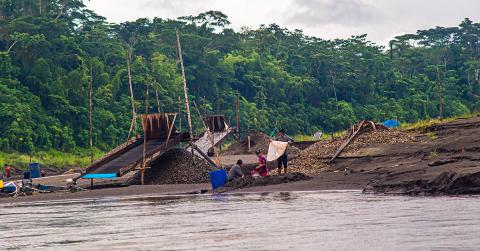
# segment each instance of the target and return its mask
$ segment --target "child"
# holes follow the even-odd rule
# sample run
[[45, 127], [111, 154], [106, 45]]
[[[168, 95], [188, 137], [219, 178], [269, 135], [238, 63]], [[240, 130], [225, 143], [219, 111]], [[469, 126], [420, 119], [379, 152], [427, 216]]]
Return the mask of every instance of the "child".
[[257, 172], [263, 177], [267, 176], [268, 172], [267, 160], [266, 159], [262, 153], [258, 150], [256, 152], [257, 157], [258, 155], [259, 165], [251, 172], [253, 173]]

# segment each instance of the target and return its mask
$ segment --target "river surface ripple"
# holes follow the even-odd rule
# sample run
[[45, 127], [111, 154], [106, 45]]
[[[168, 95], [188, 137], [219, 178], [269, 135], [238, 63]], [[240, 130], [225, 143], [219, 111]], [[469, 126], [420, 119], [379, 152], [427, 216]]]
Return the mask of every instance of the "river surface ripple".
[[114, 249], [133, 250], [293, 250], [478, 250], [480, 246], [480, 197], [475, 196], [455, 197], [414, 197], [365, 195], [358, 191], [325, 191], [321, 192], [296, 192], [224, 195], [162, 196], [123, 197], [79, 200], [0, 204], [0, 250], [110, 250]]

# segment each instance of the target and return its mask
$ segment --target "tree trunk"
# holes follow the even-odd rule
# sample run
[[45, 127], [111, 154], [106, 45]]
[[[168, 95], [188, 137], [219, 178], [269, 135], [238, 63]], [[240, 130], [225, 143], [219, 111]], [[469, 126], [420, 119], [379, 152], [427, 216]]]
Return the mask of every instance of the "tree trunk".
[[436, 70], [437, 68], [437, 92], [439, 99], [439, 112], [440, 118], [443, 118], [443, 102], [441, 94], [440, 85], [441, 85], [440, 80], [440, 73], [438, 65], [437, 64]]
[[157, 109], [159, 114], [161, 111], [159, 97], [158, 92], [158, 88], [156, 78], [156, 74], [154, 66], [154, 64], [152, 61], [152, 72], [154, 81], [155, 95], [156, 95]]
[[336, 108], [338, 111], [338, 99], [336, 90], [335, 81], [335, 74], [331, 71], [330, 70], [331, 82], [332, 88], [333, 90], [336, 103]]

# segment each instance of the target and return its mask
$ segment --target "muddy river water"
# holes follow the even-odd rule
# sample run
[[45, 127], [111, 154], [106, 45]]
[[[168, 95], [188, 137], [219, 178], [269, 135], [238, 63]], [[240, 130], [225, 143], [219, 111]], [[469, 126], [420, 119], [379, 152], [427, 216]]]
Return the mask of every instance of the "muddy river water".
[[352, 250], [478, 250], [480, 246], [480, 197], [412, 197], [365, 195], [358, 191], [325, 191], [321, 192], [300, 192], [228, 195], [162, 196], [125, 197], [46, 202], [0, 204], [0, 250], [160, 250]]

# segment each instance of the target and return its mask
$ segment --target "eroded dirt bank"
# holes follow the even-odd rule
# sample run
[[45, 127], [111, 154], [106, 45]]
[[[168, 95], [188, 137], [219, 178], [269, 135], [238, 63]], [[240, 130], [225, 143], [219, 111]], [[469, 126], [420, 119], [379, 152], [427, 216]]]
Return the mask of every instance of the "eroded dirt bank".
[[436, 125], [425, 128], [420, 136], [421, 141], [387, 146], [380, 148], [365, 149], [366, 154], [345, 160], [340, 160], [337, 166], [348, 166], [353, 172], [362, 170], [375, 175], [365, 187], [364, 192], [392, 194], [431, 195], [480, 194], [480, 118], [469, 119], [462, 119], [454, 122]]

